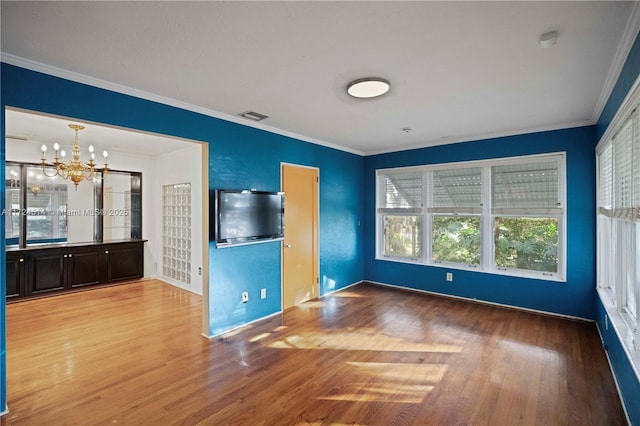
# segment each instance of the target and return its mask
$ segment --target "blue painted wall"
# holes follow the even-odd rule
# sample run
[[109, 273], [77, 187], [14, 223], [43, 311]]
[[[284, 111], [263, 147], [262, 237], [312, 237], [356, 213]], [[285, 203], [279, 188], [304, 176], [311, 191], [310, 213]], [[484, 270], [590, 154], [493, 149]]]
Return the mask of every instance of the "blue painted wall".
[[[363, 276], [361, 223], [363, 200], [363, 157], [169, 106], [54, 77], [2, 63], [1, 69], [2, 111], [9, 106], [201, 141], [209, 142], [209, 183], [210, 195], [215, 188], [253, 188], [272, 191], [280, 189], [280, 162], [286, 162], [320, 168], [320, 254], [321, 294], [358, 282]], [[280, 311], [281, 245], [273, 242], [247, 246], [219, 249], [210, 241], [209, 269], [210, 319], [210, 334], [214, 335], [242, 324]], [[0, 411], [6, 403], [5, 303], [0, 304]], [[251, 300], [245, 304], [239, 303], [241, 291], [249, 291]], [[4, 268], [0, 268], [2, 300], [5, 292]], [[0, 256], [4, 259], [4, 234], [0, 235]], [[4, 163], [5, 145], [3, 136], [0, 147], [2, 166]], [[267, 287], [267, 300], [257, 297], [262, 287]], [[4, 178], [4, 165], [0, 169], [0, 178]], [[5, 130], [3, 112], [2, 135]]]
[[[610, 361], [616, 379], [632, 425], [640, 425], [640, 381], [633, 371], [631, 363], [624, 350], [622, 343], [609, 323], [608, 331], [605, 321], [606, 312], [601, 300], [596, 295], [596, 318]], [[600, 139], [608, 127], [622, 103], [640, 74], [640, 35], [635, 41], [612, 92], [597, 123], [597, 138]]]
[[631, 425], [640, 425], [640, 382], [632, 368], [631, 364], [622, 344], [612, 325], [610, 320], [604, 320], [607, 314], [603, 304], [598, 296], [596, 308], [598, 327], [608, 356], [630, 420]]
[[[592, 319], [593, 313], [595, 265], [595, 161], [594, 157], [595, 137], [595, 126], [577, 128], [469, 142], [365, 157], [365, 246], [364, 250], [365, 279], [372, 281], [503, 304]], [[454, 283], [445, 282], [445, 268], [375, 260], [375, 169], [497, 158], [556, 152], [566, 152], [567, 198], [567, 282], [560, 282], [521, 278], [470, 271], [456, 270]]]
[[[298, 164], [320, 168], [320, 295], [362, 280], [361, 227], [357, 222], [362, 220], [362, 177], [363, 157], [261, 131], [258, 137], [254, 128], [236, 125], [231, 134], [217, 132], [210, 146], [209, 167], [210, 173], [209, 188], [254, 188], [260, 190], [275, 191], [280, 189], [280, 168], [281, 162]], [[210, 321], [212, 335], [218, 334], [234, 327], [279, 311], [281, 298], [281, 271], [280, 267], [281, 245], [278, 241], [252, 245], [215, 249], [215, 244], [210, 242], [210, 277], [212, 286]], [[269, 304], [258, 298], [262, 287], [267, 289]], [[249, 302], [242, 303], [240, 297], [242, 291], [249, 291]], [[212, 189], [210, 195], [210, 205], [214, 205]], [[232, 143], [217, 143], [223, 141], [227, 140], [240, 141]]]

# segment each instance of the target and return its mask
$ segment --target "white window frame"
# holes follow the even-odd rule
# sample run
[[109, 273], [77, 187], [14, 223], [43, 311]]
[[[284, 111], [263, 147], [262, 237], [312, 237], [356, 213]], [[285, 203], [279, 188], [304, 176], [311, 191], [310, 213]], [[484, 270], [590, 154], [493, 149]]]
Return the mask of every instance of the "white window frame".
[[[566, 277], [566, 152], [555, 152], [554, 153], [441, 164], [383, 169], [376, 170], [376, 259], [381, 260], [446, 268], [468, 270], [495, 274], [564, 282]], [[481, 168], [481, 205], [479, 211], [454, 213], [452, 215], [469, 216], [479, 216], [481, 240], [480, 251], [480, 264], [476, 265], [442, 261], [432, 261], [433, 216], [438, 215], [452, 216], [448, 213], [430, 211], [433, 195], [429, 193], [433, 171], [450, 170], [458, 168]], [[497, 267], [494, 256], [495, 248], [493, 229], [495, 217], [552, 217], [558, 219], [558, 271], [553, 273], [520, 269]], [[558, 162], [558, 196], [562, 211], [555, 213], [532, 213], [523, 208], [520, 212], [508, 214], [495, 214], [492, 210], [492, 201], [491, 167], [495, 166], [532, 163], [552, 160]], [[416, 259], [384, 254], [384, 225], [383, 214], [379, 211], [385, 192], [381, 177], [392, 173], [423, 173], [422, 213], [407, 213], [422, 215], [422, 236], [421, 257]]]
[[[376, 256], [377, 258], [379, 253], [381, 258], [392, 261], [413, 263], [420, 259], [414, 259], [404, 256], [393, 256], [384, 254], [385, 241], [384, 240], [384, 215], [412, 216], [422, 216], [422, 208], [419, 212], [416, 208], [407, 208], [406, 213], [396, 208], [394, 212], [388, 211], [381, 212], [378, 207], [382, 204], [381, 200], [386, 197], [385, 185], [381, 185], [385, 170], [377, 170], [376, 177]], [[387, 172], [407, 174], [417, 173], [421, 173], [422, 169], [419, 167], [407, 167], [403, 168], [386, 169]], [[421, 258], [424, 257], [426, 247], [424, 245], [424, 231], [425, 233], [424, 222], [422, 224]], [[425, 184], [425, 179], [423, 175], [423, 189]], [[424, 190], [422, 200], [424, 205]]]
[[[624, 293], [621, 282], [617, 280], [617, 263], [614, 259], [619, 256], [619, 252], [611, 253], [611, 249], [619, 250], [619, 242], [613, 242], [607, 233], [616, 233], [615, 219], [601, 214], [599, 209], [601, 197], [600, 177], [600, 155], [611, 142], [631, 114], [640, 107], [640, 77], [638, 77], [598, 143], [595, 150], [596, 160], [596, 193], [597, 237], [597, 291], [606, 313], [603, 320], [605, 329], [612, 327], [618, 337], [635, 373], [637, 379], [640, 381], [640, 320], [634, 321], [625, 311]], [[640, 284], [638, 280], [640, 276], [636, 276], [636, 299], [637, 309], [640, 309]], [[636, 251], [635, 256], [632, 257], [636, 274], [640, 271], [638, 267], [640, 253]]]
[[[613, 321], [615, 316], [624, 332], [622, 339], [630, 352], [640, 352], [640, 280], [638, 264], [639, 253], [637, 247], [640, 236], [640, 222], [632, 216], [637, 216], [637, 200], [632, 196], [631, 206], [617, 210], [616, 197], [620, 188], [616, 186], [615, 175], [615, 145], [619, 131], [625, 126], [631, 117], [635, 120], [632, 131], [632, 158], [637, 160], [634, 150], [640, 149], [640, 89], [636, 88], [615, 117], [609, 128], [596, 147], [597, 204], [597, 287], [603, 298], [605, 306]], [[601, 154], [613, 145], [612, 164], [612, 206], [613, 212], [606, 215], [600, 211], [601, 191]], [[631, 177], [633, 195], [634, 173], [638, 172], [639, 164], [632, 163]], [[635, 317], [629, 309], [629, 303], [636, 303], [630, 308], [636, 312]], [[631, 289], [628, 288], [628, 280], [632, 281]], [[629, 294], [629, 290], [633, 291], [633, 298]]]

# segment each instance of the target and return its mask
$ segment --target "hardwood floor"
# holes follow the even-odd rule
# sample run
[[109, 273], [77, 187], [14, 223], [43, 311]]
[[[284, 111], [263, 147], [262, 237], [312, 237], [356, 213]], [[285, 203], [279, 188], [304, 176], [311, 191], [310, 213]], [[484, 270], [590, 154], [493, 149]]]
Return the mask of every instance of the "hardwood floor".
[[10, 413], [2, 418], [2, 425], [185, 424], [223, 425], [376, 424], [393, 425], [622, 425], [627, 423], [594, 324], [552, 317], [363, 284], [303, 305], [210, 341], [200, 335], [201, 298], [159, 281], [147, 281], [7, 305], [8, 400]]

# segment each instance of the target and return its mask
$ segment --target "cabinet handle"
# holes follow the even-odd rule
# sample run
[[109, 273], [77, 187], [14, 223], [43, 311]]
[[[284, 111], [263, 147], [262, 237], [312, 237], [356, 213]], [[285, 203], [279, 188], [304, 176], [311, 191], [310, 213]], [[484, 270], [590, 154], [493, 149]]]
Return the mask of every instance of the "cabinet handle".
[[24, 261], [24, 258], [20, 258], [19, 261], [21, 263], [25, 262]]
[[109, 254], [109, 251], [105, 251], [105, 254]]
[[67, 258], [68, 257], [65, 253], [65, 255], [63, 255], [63, 258]]
[[68, 257], [70, 258], [74, 255], [71, 254], [69, 254]]

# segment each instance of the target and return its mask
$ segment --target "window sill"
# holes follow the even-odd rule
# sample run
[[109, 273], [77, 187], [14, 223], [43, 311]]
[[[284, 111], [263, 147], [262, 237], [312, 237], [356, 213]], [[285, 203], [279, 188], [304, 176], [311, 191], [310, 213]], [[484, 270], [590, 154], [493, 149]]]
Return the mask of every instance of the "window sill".
[[614, 304], [610, 294], [606, 289], [598, 288], [597, 291], [600, 299], [605, 309], [608, 319], [605, 319], [605, 327], [612, 327], [620, 341], [638, 381], [640, 381], [640, 342], [637, 341], [640, 337], [639, 333], [631, 328], [621, 313]]
[[498, 275], [547, 281], [560, 282], [566, 282], [566, 279], [557, 275], [547, 276], [537, 272], [529, 272], [522, 270], [509, 269], [503, 270], [494, 269], [489, 271], [482, 269], [480, 265], [476, 266], [468, 266], [463, 264], [443, 262], [441, 263], [426, 263], [419, 259], [404, 258], [398, 257], [392, 257], [376, 256], [375, 260], [386, 261], [431, 267], [459, 270]]

